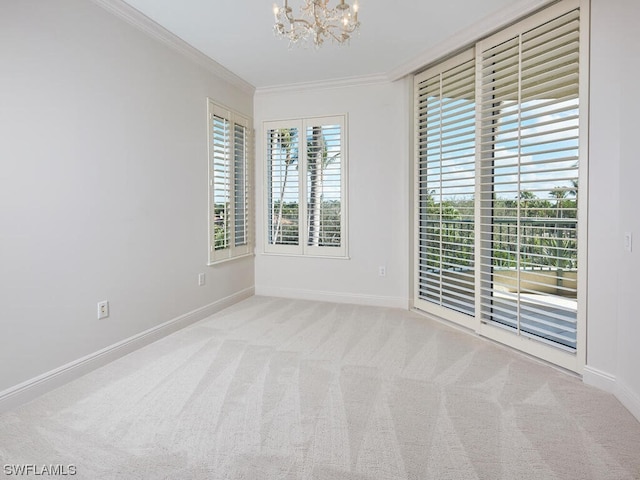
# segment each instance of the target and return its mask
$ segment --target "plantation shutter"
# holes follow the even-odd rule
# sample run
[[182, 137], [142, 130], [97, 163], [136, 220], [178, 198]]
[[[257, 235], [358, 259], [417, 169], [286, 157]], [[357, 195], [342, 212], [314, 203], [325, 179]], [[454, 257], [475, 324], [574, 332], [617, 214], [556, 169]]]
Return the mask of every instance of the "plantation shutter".
[[474, 208], [475, 186], [475, 65], [472, 52], [468, 52], [435, 69], [430, 70], [416, 78], [416, 129], [418, 217], [417, 221], [418, 239], [418, 260], [417, 297], [423, 301], [470, 315], [474, 314]]
[[266, 251], [269, 251], [269, 246], [279, 246], [279, 251], [286, 253], [299, 253], [301, 244], [300, 239], [300, 197], [301, 193], [299, 159], [301, 126], [291, 126], [291, 121], [280, 125], [271, 124], [271, 127], [267, 129], [267, 167], [268, 189], [268, 239]]
[[234, 222], [235, 226], [234, 237], [234, 243], [235, 247], [244, 246], [248, 244], [248, 225], [247, 178], [247, 152], [248, 148], [247, 133], [247, 126], [238, 123], [234, 123]]
[[511, 328], [521, 335], [535, 337], [573, 351], [576, 347], [577, 277], [577, 215], [579, 140], [579, 10], [574, 10], [529, 30], [524, 30], [508, 38], [501, 37], [481, 43], [478, 66], [481, 83], [478, 101], [482, 126], [479, 142], [481, 205], [481, 303], [483, 320]]
[[338, 116], [314, 117], [293, 120], [265, 122], [266, 141], [267, 197], [267, 226], [265, 252], [270, 253], [332, 257], [346, 257], [346, 172], [345, 115]]
[[221, 256], [216, 252], [229, 248], [230, 244], [231, 226], [230, 206], [231, 198], [231, 172], [230, 155], [231, 151], [230, 132], [230, 120], [217, 112], [212, 114], [211, 146], [212, 150], [212, 191], [213, 233], [213, 257], [218, 260]]
[[310, 119], [305, 122], [306, 192], [306, 245], [305, 252], [317, 255], [337, 255], [334, 251], [342, 248], [342, 214], [343, 150], [344, 146], [342, 141], [343, 121], [342, 117], [334, 118]]
[[209, 253], [209, 262], [214, 263], [241, 256], [250, 254], [252, 249], [249, 227], [249, 215], [250, 211], [249, 194], [250, 157], [251, 153], [250, 140], [249, 119], [235, 113], [208, 100], [209, 122], [209, 183], [210, 187], [209, 198], [209, 236], [210, 240]]

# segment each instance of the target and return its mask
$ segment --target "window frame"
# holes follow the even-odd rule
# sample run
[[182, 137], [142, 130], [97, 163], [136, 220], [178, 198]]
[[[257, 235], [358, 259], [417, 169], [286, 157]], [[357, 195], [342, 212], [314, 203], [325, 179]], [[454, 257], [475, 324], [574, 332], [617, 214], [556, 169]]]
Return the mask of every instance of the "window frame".
[[[252, 120], [247, 116], [237, 113], [207, 97], [207, 136], [208, 158], [208, 265], [211, 266], [235, 259], [253, 255], [252, 200], [251, 178], [252, 172], [252, 143], [253, 139], [252, 130]], [[216, 142], [213, 134], [215, 117], [226, 120], [230, 125], [225, 140], [227, 148], [225, 152], [226, 160], [226, 176], [222, 182], [226, 190], [224, 194], [228, 199], [229, 205], [228, 219], [229, 243], [226, 247], [216, 249], [215, 226], [216, 193], [215, 186], [217, 182], [215, 165], [218, 161], [215, 152]], [[244, 243], [236, 244], [237, 238], [236, 218], [237, 220], [236, 191], [238, 171], [236, 153], [237, 149], [236, 126], [241, 126], [244, 130], [243, 154], [241, 158], [242, 166], [242, 175], [240, 179], [244, 193], [243, 197], [244, 205]]]
[[[265, 169], [264, 182], [264, 207], [263, 254], [311, 257], [342, 259], [348, 259], [348, 117], [347, 113], [335, 115], [325, 115], [281, 120], [263, 121], [263, 129]], [[309, 231], [307, 226], [308, 216], [308, 188], [307, 183], [308, 169], [307, 146], [307, 129], [316, 126], [338, 125], [340, 129], [340, 246], [315, 246], [309, 245]], [[279, 129], [293, 129], [298, 128], [298, 208], [298, 245], [275, 244], [270, 242], [270, 202], [271, 180], [269, 171], [270, 153], [269, 131]]]

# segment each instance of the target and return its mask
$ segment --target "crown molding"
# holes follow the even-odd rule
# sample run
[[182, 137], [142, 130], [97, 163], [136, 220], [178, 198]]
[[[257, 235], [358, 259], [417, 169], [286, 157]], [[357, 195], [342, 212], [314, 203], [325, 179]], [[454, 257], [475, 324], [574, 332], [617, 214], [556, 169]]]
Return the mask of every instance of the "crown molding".
[[444, 41], [429, 48], [411, 60], [402, 64], [388, 72], [388, 77], [392, 82], [408, 75], [415, 73], [436, 62], [454, 54], [472, 45], [483, 38], [546, 6], [556, 2], [559, 0], [523, 0], [498, 12], [489, 15]]
[[168, 46], [190, 60], [203, 67], [220, 78], [235, 86], [244, 92], [253, 95], [255, 91], [255, 87], [237, 75], [158, 24], [122, 0], [90, 0], [94, 3], [123, 20], [149, 36]]
[[256, 95], [263, 95], [285, 93], [307, 92], [311, 90], [323, 90], [337, 88], [357, 87], [369, 85], [383, 84], [391, 82], [386, 74], [372, 74], [370, 75], [348, 77], [318, 81], [279, 85], [266, 87], [259, 87], [255, 90]]

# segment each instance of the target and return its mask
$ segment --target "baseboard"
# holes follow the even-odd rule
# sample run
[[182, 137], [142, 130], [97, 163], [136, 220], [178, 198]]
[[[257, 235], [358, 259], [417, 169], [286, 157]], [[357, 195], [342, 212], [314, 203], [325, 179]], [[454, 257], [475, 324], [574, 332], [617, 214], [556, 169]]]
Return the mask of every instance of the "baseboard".
[[0, 392], [0, 413], [7, 411], [32, 400], [45, 393], [61, 386], [83, 375], [162, 338], [200, 320], [254, 295], [256, 290], [251, 287], [180, 316], [81, 358], [10, 388]]
[[610, 393], [615, 394], [617, 387], [616, 377], [608, 373], [586, 365], [583, 370], [583, 382], [588, 385], [590, 385]]
[[340, 303], [346, 303], [369, 306], [405, 309], [409, 308], [409, 298], [370, 295], [338, 292], [332, 292], [274, 287], [256, 286], [256, 295], [317, 301]]
[[631, 413], [639, 422], [640, 420], [640, 397], [628, 386], [622, 381], [618, 380], [616, 392], [616, 396], [619, 400]]
[[610, 374], [589, 366], [585, 366], [583, 373], [583, 379], [584, 383], [595, 387], [610, 393], [614, 395], [622, 404], [626, 408], [630, 411], [633, 416], [640, 421], [640, 397], [627, 385], [620, 379]]

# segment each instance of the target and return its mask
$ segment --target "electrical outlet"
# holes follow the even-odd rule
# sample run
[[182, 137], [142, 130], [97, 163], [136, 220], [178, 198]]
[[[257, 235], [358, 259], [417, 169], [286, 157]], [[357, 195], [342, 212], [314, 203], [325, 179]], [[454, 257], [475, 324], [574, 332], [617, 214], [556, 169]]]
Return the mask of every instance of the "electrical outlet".
[[386, 267], [384, 266], [379, 266], [379, 276], [381, 277], [385, 277], [386, 275]]
[[96, 318], [100, 319], [107, 318], [109, 315], [109, 302], [107, 301], [102, 301], [97, 304], [97, 311], [98, 317]]
[[198, 274], [198, 285], [200, 286], [204, 286], [206, 281], [206, 278], [205, 273], [202, 273]]

